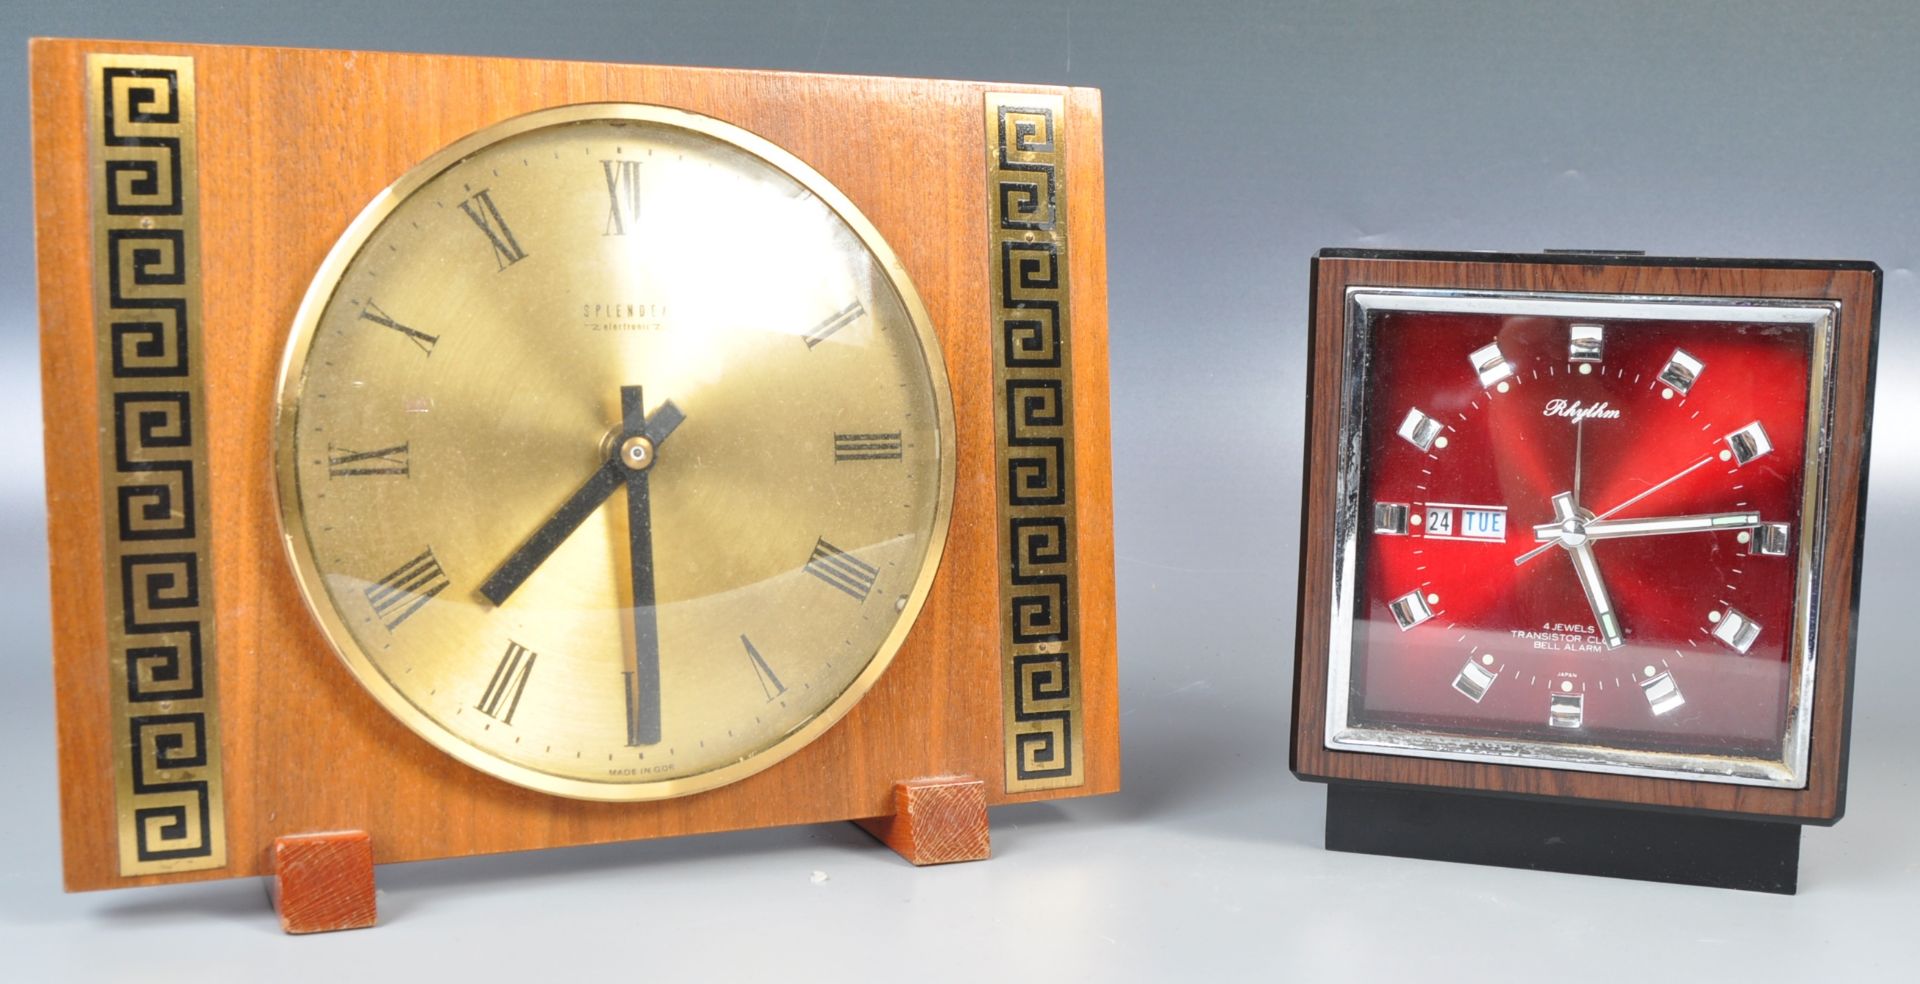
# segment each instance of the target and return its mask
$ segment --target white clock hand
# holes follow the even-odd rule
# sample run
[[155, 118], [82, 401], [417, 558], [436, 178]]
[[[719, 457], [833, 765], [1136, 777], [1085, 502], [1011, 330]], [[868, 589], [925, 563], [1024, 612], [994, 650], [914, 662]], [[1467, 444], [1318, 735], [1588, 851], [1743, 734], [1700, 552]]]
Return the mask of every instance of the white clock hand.
[[[1761, 517], [1756, 511], [1734, 512], [1609, 521], [1597, 519], [1582, 524], [1581, 530], [1589, 540], [1706, 532], [1715, 530], [1748, 528], [1761, 524]], [[1561, 522], [1535, 525], [1536, 539], [1543, 542], [1558, 540], [1565, 531]]]
[[[1682, 478], [1713, 460], [1713, 455], [1708, 455], [1672, 476], [1598, 515], [1591, 522], [1598, 522], [1616, 514]], [[1523, 565], [1553, 546], [1554, 542], [1547, 542], [1517, 557], [1514, 562], [1516, 566]]]
[[1618, 513], [1667, 486], [1675, 482], [1713, 460], [1713, 455], [1708, 455], [1669, 478], [1655, 485], [1625, 501], [1597, 515], [1594, 521], [1604, 520]]
[[[1577, 521], [1572, 531], [1562, 530], [1556, 541], [1568, 550], [1578, 579], [1588, 601], [1604, 644], [1610, 649], [1620, 648], [1624, 643], [1619, 620], [1607, 591], [1591, 547], [1584, 534], [1579, 532]], [[1577, 519], [1575, 502], [1571, 493], [1562, 493], [1555, 496], [1553, 501], [1556, 514], [1564, 521]]]
[[1584, 545], [1568, 548], [1578, 577], [1594, 614], [1600, 634], [1608, 649], [1619, 649], [1624, 643], [1617, 615], [1613, 608], [1590, 545]]

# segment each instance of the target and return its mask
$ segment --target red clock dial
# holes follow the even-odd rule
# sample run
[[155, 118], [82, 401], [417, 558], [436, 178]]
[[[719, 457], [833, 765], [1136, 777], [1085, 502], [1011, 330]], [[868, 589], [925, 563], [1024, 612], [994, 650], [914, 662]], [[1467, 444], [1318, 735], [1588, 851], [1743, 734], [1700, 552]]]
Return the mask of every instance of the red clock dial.
[[1356, 727], [1700, 756], [1782, 759], [1795, 694], [1796, 610], [1815, 325], [1742, 319], [1744, 308], [1688, 306], [1685, 319], [1649, 314], [1647, 304], [1542, 305], [1542, 311], [1372, 310], [1360, 455], [1348, 724]]

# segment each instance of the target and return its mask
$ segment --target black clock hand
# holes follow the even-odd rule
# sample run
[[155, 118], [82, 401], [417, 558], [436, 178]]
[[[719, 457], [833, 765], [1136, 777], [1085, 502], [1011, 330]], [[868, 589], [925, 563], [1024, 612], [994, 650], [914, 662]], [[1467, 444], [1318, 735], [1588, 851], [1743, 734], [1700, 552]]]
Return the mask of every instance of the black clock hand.
[[673, 431], [685, 420], [685, 416], [679, 408], [670, 401], [665, 401], [655, 412], [651, 418], [646, 419], [642, 432], [656, 450]]
[[549, 557], [572, 532], [624, 482], [624, 469], [610, 458], [517, 550], [480, 586], [479, 593], [497, 606], [504, 603], [535, 569]]
[[625, 434], [618, 455], [627, 488], [631, 603], [634, 637], [632, 668], [626, 673], [628, 747], [656, 744], [661, 738], [659, 671], [659, 642], [654, 581], [648, 473], [654, 460], [653, 440], [646, 432], [642, 388], [628, 385], [620, 390]]
[[[615, 449], [616, 457], [605, 461], [570, 498], [481, 585], [479, 593], [497, 606], [504, 603], [539, 565], [544, 562], [577, 527], [617, 489], [624, 485], [627, 469], [616, 459], [626, 444]], [[639, 430], [655, 448], [686, 418], [677, 407], [668, 401]], [[634, 429], [623, 426], [623, 437]]]

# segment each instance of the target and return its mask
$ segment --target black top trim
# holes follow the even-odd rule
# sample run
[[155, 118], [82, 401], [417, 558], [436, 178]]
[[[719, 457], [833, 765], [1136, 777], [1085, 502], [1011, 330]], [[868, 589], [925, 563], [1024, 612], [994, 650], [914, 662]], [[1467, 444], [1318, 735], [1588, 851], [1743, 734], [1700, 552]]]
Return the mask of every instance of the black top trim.
[[1320, 249], [1316, 257], [1324, 258], [1462, 262], [1517, 263], [1673, 267], [1742, 268], [1812, 270], [1847, 270], [1870, 271], [1878, 278], [1882, 269], [1872, 261], [1651, 256], [1635, 252], [1576, 251], [1529, 253], [1499, 251], [1445, 251], [1378, 249], [1333, 247]]

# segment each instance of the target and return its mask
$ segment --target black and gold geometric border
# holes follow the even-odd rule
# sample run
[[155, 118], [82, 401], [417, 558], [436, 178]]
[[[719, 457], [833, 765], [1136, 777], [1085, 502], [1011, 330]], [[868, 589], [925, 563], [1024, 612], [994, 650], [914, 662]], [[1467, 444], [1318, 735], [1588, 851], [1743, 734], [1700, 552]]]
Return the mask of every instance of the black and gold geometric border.
[[130, 876], [226, 866], [209, 535], [207, 438], [203, 384], [194, 74], [191, 58], [95, 54], [88, 57], [90, 177], [94, 258], [94, 318], [99, 400], [106, 604], [120, 874]]
[[1005, 789], [1020, 793], [1085, 784], [1079, 652], [1068, 255], [1064, 99], [1056, 95], [987, 93], [985, 105], [990, 227], [992, 321], [994, 358]]

